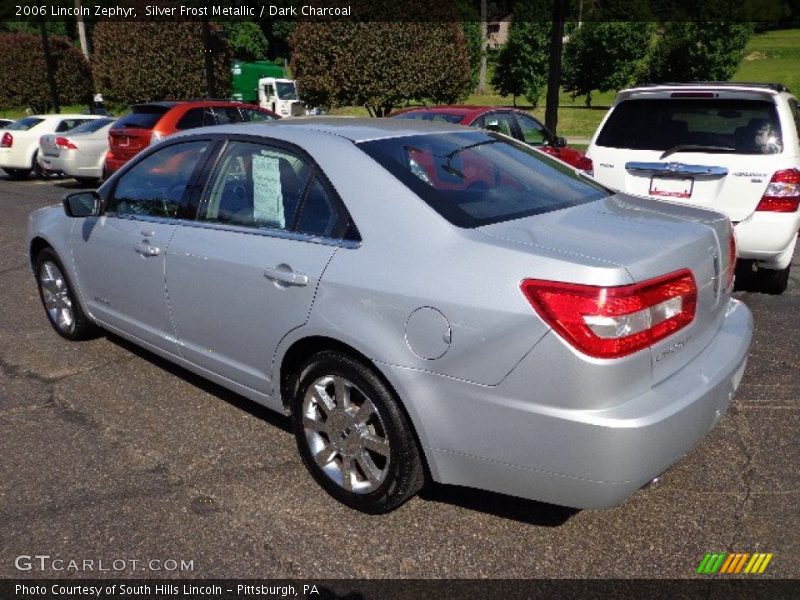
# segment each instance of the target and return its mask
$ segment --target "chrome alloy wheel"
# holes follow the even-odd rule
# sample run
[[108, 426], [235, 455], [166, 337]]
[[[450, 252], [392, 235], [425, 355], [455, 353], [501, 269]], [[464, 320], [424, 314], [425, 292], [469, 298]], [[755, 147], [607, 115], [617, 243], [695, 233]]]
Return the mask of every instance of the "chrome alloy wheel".
[[49, 317], [58, 329], [66, 333], [73, 331], [75, 324], [75, 316], [66, 279], [57, 265], [50, 261], [46, 261], [41, 264], [39, 275], [39, 281], [44, 305]]
[[307, 389], [303, 402], [303, 426], [309, 449], [314, 461], [327, 476], [346, 491], [361, 494], [373, 492], [385, 481], [390, 463], [390, 444], [382, 419], [370, 398], [351, 382], [341, 376], [326, 375], [319, 378]]

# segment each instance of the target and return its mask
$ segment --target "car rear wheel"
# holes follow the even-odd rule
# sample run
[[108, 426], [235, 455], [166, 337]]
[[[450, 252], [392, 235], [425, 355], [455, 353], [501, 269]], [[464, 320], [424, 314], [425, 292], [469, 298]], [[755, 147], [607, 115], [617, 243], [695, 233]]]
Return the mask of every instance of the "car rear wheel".
[[62, 264], [53, 250], [45, 247], [39, 254], [36, 261], [36, 276], [40, 297], [49, 322], [58, 334], [71, 341], [76, 341], [91, 338], [96, 332], [96, 326], [88, 319], [76, 297]]
[[758, 289], [764, 293], [775, 295], [779, 295], [787, 290], [791, 265], [783, 269], [768, 269], [762, 268], [757, 271], [755, 275]]
[[325, 351], [313, 356], [300, 371], [297, 391], [292, 402], [293, 427], [300, 454], [306, 467], [317, 482], [332, 496], [349, 507], [370, 514], [384, 513], [395, 509], [416, 494], [424, 484], [424, 472], [419, 450], [410, 424], [393, 393], [369, 367], [341, 352]]

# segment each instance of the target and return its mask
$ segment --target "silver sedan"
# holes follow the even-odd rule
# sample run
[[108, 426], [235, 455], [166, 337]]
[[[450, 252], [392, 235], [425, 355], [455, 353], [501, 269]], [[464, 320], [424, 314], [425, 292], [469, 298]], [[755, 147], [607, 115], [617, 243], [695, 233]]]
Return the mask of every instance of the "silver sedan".
[[103, 164], [109, 148], [108, 134], [115, 118], [102, 118], [86, 122], [64, 133], [42, 135], [39, 142], [38, 163], [44, 173], [60, 173], [73, 178], [80, 183], [88, 185], [95, 184], [103, 178]]
[[724, 414], [743, 372], [752, 334], [751, 312], [731, 296], [736, 251], [729, 220], [718, 213], [615, 194], [563, 164], [499, 134], [454, 126], [393, 120], [295, 119], [273, 123], [213, 127], [177, 135], [140, 154], [96, 191], [67, 195], [63, 206], [37, 210], [30, 218], [29, 255], [46, 313], [57, 333], [74, 341], [107, 329], [269, 408], [291, 414], [300, 455], [311, 474], [328, 493], [352, 508], [373, 513], [390, 511], [414, 495], [429, 479], [581, 508], [604, 508], [620, 503], [694, 447]]

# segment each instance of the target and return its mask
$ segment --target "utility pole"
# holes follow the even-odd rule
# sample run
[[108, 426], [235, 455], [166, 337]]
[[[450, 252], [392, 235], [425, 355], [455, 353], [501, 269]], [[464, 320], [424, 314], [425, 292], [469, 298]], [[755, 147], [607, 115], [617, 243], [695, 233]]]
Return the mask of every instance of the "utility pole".
[[45, 62], [47, 79], [53, 108], [56, 114], [60, 113], [60, 105], [55, 78], [55, 69], [50, 51], [49, 39], [46, 29], [44, 20], [40, 18], [39, 25]]
[[545, 123], [546, 127], [555, 135], [557, 129], [559, 96], [561, 79], [561, 61], [563, 45], [564, 24], [566, 12], [566, 0], [554, 0], [553, 5], [548, 80], [546, 100]]
[[204, 60], [206, 84], [206, 89], [207, 97], [210, 99], [215, 97], [215, 84], [213, 67], [212, 44], [210, 26], [208, 16], [204, 16], [202, 22], [202, 33], [204, 53]]
[[477, 93], [481, 94], [486, 94], [487, 62], [487, 43], [488, 29], [487, 0], [481, 0], [480, 13], [480, 36], [481, 42], [479, 80]]
[[88, 62], [90, 57], [88, 44], [86, 34], [85, 25], [81, 10], [81, 0], [75, 0], [75, 5], [77, 17], [76, 16], [77, 24], [77, 30], [81, 49]]

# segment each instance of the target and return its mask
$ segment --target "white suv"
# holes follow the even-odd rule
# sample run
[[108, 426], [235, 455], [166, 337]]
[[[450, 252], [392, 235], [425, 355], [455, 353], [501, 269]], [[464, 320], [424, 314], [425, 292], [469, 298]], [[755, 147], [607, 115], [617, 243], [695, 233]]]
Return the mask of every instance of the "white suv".
[[759, 289], [778, 295], [786, 289], [800, 221], [800, 105], [784, 86], [777, 84], [703, 83], [644, 86], [621, 91], [596, 132], [586, 153], [593, 163], [594, 178], [608, 187], [634, 195], [710, 208], [726, 214], [734, 224], [740, 267], [752, 272]]

